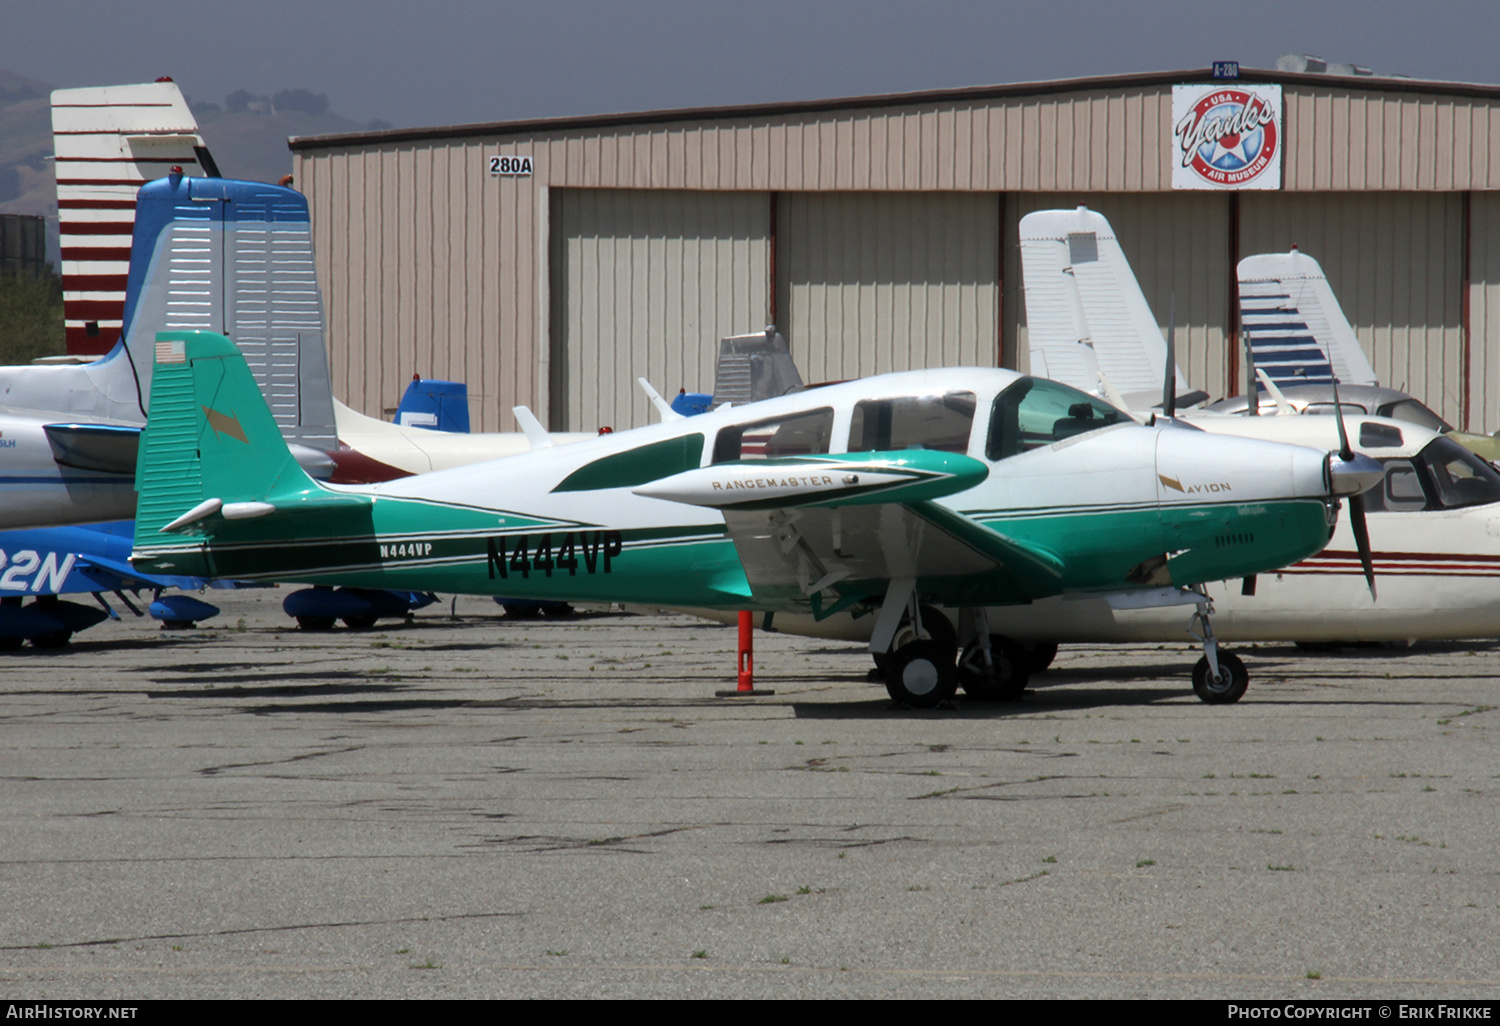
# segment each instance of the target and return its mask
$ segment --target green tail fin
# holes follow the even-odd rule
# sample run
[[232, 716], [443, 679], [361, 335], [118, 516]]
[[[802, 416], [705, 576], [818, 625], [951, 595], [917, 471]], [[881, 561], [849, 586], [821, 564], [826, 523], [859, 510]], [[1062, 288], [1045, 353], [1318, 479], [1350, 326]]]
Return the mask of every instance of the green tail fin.
[[[140, 445], [137, 468], [138, 501], [136, 535], [138, 540], [160, 536], [161, 530], [210, 499], [224, 504], [261, 502], [290, 503], [324, 490], [301, 469], [289, 450], [241, 353], [229, 339], [217, 333], [185, 331], [157, 333], [149, 418]], [[219, 518], [204, 517], [205, 527]]]

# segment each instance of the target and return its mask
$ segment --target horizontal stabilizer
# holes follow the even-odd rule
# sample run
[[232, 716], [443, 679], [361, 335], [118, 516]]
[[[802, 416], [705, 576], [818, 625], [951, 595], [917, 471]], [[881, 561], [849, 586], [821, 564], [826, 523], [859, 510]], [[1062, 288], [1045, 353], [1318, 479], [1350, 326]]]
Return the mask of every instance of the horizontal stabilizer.
[[61, 465], [86, 470], [133, 475], [135, 470], [141, 430], [140, 426], [93, 424], [57, 424], [43, 425], [56, 462]]

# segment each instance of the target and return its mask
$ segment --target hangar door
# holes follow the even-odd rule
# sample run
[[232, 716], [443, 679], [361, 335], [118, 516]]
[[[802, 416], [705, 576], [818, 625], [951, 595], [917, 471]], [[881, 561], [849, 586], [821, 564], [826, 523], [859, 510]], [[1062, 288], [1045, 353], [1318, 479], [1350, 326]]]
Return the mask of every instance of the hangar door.
[[657, 420], [635, 380], [644, 375], [668, 400], [681, 389], [711, 392], [719, 338], [761, 329], [768, 323], [770, 200], [765, 192], [555, 189], [551, 201], [551, 276], [550, 425], [553, 430], [590, 431], [606, 424], [620, 430]]
[[779, 194], [777, 224], [777, 319], [807, 382], [838, 380], [898, 370], [961, 365], [996, 366], [999, 346], [999, 195], [994, 193], [834, 192]]

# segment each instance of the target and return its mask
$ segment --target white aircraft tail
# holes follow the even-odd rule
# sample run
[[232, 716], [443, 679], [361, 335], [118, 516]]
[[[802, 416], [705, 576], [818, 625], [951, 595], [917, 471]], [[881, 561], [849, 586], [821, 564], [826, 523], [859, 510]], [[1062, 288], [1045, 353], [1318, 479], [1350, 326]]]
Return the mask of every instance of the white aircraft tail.
[[146, 182], [165, 176], [174, 165], [190, 176], [219, 175], [180, 90], [170, 79], [147, 84], [56, 90], [51, 97], [56, 167], [65, 316], [68, 352], [77, 355], [108, 353], [121, 334], [137, 190]]
[[[1024, 216], [1019, 223], [1031, 372], [1101, 396], [1101, 375], [1134, 407], [1148, 407], [1161, 402], [1167, 351], [1165, 339], [1106, 217], [1081, 205], [1074, 210], [1040, 210]], [[1177, 394], [1187, 393], [1187, 384], [1180, 371], [1174, 368]]]
[[1288, 253], [1254, 255], [1239, 261], [1237, 272], [1242, 324], [1249, 337], [1256, 368], [1263, 371], [1279, 385], [1329, 384], [1335, 375], [1342, 384], [1378, 385], [1375, 373], [1333, 293], [1318, 261], [1294, 248]]

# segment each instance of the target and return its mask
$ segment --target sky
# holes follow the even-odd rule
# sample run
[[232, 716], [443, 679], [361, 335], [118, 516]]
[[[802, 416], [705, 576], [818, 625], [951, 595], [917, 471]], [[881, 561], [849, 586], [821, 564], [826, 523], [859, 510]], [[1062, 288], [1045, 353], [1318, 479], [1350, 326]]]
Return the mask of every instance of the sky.
[[382, 120], [401, 128], [671, 108], [776, 102], [1110, 74], [1202, 68], [1219, 59], [1267, 69], [1284, 53], [1308, 53], [1392, 75], [1500, 84], [1500, 4], [1493, 0], [1267, 0], [1233, 3], [1214, 0], [990, 0], [550, 0], [529, 3], [486, 0], [0, 0], [0, 68], [60, 87], [135, 83], [170, 74], [194, 102], [218, 102], [237, 88], [267, 94], [298, 87], [329, 95], [331, 110], [359, 121]]

